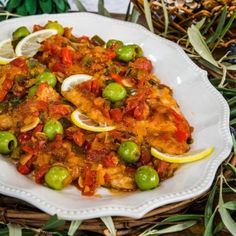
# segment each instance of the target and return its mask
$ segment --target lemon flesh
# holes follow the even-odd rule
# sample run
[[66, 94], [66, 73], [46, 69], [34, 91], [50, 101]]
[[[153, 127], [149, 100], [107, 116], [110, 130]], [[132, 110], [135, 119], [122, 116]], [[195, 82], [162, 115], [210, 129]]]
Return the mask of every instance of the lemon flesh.
[[72, 75], [66, 78], [63, 82], [61, 86], [61, 91], [64, 92], [71, 90], [72, 88], [78, 84], [82, 83], [83, 82], [91, 79], [92, 77], [92, 76], [85, 74], [74, 74], [76, 75]]
[[205, 149], [193, 151], [182, 155], [171, 155], [166, 153], [162, 153], [156, 149], [152, 147], [151, 150], [151, 154], [155, 157], [161, 160], [172, 163], [185, 163], [197, 161], [205, 158], [212, 154], [214, 150], [214, 147], [210, 147]]
[[95, 132], [105, 132], [110, 131], [115, 129], [115, 127], [113, 126], [102, 126], [97, 124], [88, 117], [87, 116], [83, 114], [77, 109], [71, 115], [71, 119], [74, 124], [82, 129]]
[[0, 42], [0, 65], [3, 65], [8, 63], [14, 59], [15, 59], [15, 54], [11, 41], [11, 39], [7, 39]]
[[41, 45], [41, 42], [50, 37], [57, 34], [57, 30], [51, 29], [44, 29], [46, 30], [41, 30], [30, 34], [21, 40], [17, 45], [15, 49], [15, 52], [17, 56], [33, 57], [38, 51]]

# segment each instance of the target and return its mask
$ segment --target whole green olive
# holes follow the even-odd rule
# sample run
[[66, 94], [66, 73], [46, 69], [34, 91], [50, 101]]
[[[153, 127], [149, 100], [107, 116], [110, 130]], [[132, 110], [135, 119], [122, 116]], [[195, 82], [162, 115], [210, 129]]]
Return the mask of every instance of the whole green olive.
[[13, 32], [12, 36], [14, 41], [16, 40], [18, 41], [30, 34], [30, 31], [24, 26], [22, 26], [18, 28]]
[[120, 47], [115, 51], [117, 59], [121, 61], [128, 62], [134, 59], [135, 59], [136, 55], [136, 48], [132, 45], [125, 45], [121, 47]]
[[134, 47], [136, 53], [135, 58], [142, 57], [143, 55], [143, 51], [141, 47], [136, 44], [131, 44], [133, 45], [128, 45]]
[[47, 29], [53, 29], [57, 30], [57, 31], [59, 35], [63, 35], [64, 34], [64, 30], [63, 26], [56, 21], [52, 22], [53, 21], [49, 21], [45, 26], [44, 28]]
[[63, 189], [64, 185], [63, 182], [70, 174], [67, 168], [60, 166], [54, 166], [49, 169], [49, 170], [46, 174], [44, 178], [47, 185], [51, 188], [56, 190], [60, 190]]
[[28, 96], [30, 97], [34, 96], [37, 92], [38, 88], [38, 85], [35, 85], [31, 87], [28, 91]]
[[57, 134], [63, 134], [63, 127], [61, 123], [55, 119], [50, 119], [52, 120], [47, 121], [45, 125], [44, 126], [43, 131], [47, 136], [49, 140], [53, 140]]
[[135, 181], [137, 185], [140, 190], [149, 190], [157, 187], [159, 183], [159, 178], [158, 174], [152, 167], [148, 166], [142, 166], [138, 168], [135, 174]]
[[123, 46], [124, 45], [122, 41], [113, 39], [110, 39], [106, 44], [106, 48], [108, 48], [115, 49], [115, 50]]
[[7, 131], [1, 131], [0, 134], [0, 153], [3, 154], [8, 154], [12, 152], [17, 146], [17, 140], [15, 136], [11, 133]]
[[56, 76], [53, 73], [49, 72], [45, 72], [41, 74], [37, 77], [36, 84], [44, 83], [48, 83], [51, 87], [55, 87], [57, 82]]
[[102, 96], [108, 100], [112, 102], [116, 102], [122, 100], [126, 97], [127, 93], [125, 88], [121, 85], [117, 83], [113, 82], [109, 84], [103, 89], [103, 91]]
[[127, 163], [131, 164], [137, 162], [139, 160], [140, 156], [140, 151], [139, 147], [135, 142], [131, 141], [125, 141], [124, 143], [123, 141], [119, 147], [118, 151], [118, 155], [119, 155], [121, 159]]

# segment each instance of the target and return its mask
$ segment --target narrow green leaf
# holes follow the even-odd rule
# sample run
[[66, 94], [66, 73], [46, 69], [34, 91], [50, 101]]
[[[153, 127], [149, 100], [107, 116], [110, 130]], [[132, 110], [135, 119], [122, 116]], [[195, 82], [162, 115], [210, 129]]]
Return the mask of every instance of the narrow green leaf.
[[77, 7], [80, 12], [87, 12], [87, 10], [81, 2], [80, 0], [76, 0], [75, 3]]
[[231, 66], [227, 66], [227, 70], [229, 70], [236, 71], [236, 65], [229, 65]]
[[219, 205], [219, 212], [222, 220], [225, 226], [229, 231], [232, 235], [235, 235], [236, 231], [236, 223], [231, 216], [227, 209], [224, 208], [223, 205]]
[[137, 8], [133, 7], [132, 10], [130, 17], [130, 22], [137, 23], [138, 20], [140, 16], [140, 13], [135, 9]]
[[217, 67], [219, 66], [213, 57], [209, 49], [200, 32], [197, 28], [196, 26], [192, 25], [189, 29], [188, 27], [188, 31], [187, 31], [190, 42], [194, 48], [197, 53], [203, 58], [209, 62]]
[[194, 25], [198, 28], [199, 32], [205, 23], [206, 19], [206, 17], [203, 17], [200, 21], [199, 21]]
[[165, 3], [164, 0], [161, 0], [161, 1], [163, 12], [164, 17], [165, 21], [165, 29], [164, 34], [167, 35], [169, 23], [169, 20], [168, 11]]
[[221, 230], [225, 228], [224, 224], [222, 223], [224, 222], [220, 222], [216, 227], [217, 228], [215, 228], [213, 233], [216, 234], [221, 231]]
[[177, 215], [171, 216], [163, 220], [162, 222], [173, 222], [177, 221], [190, 220], [198, 220], [202, 218], [203, 216], [204, 215], [190, 214], [184, 214], [182, 215]]
[[108, 216], [104, 216], [106, 217], [102, 217], [100, 218], [106, 226], [110, 232], [112, 236], [116, 236], [116, 231], [113, 220], [112, 221], [112, 217]]
[[[236, 176], [236, 167], [229, 163], [227, 163], [226, 166], [229, 170], [230, 169]], [[236, 141], [234, 135], [232, 135], [233, 143], [234, 154], [236, 155]]]
[[204, 222], [205, 228], [206, 228], [210, 219], [213, 214], [213, 205], [216, 191], [217, 187], [216, 184], [212, 189], [207, 200], [207, 201], [204, 213]]
[[236, 96], [234, 96], [234, 97], [228, 100], [228, 102], [229, 106], [230, 106], [236, 103]]
[[216, 213], [216, 209], [209, 219], [207, 225], [205, 227], [204, 235], [202, 236], [212, 236], [213, 234], [212, 230], [213, 226], [214, 218]]
[[22, 227], [16, 224], [12, 224], [11, 223], [7, 224], [7, 225], [9, 232], [9, 236], [22, 236]]
[[65, 221], [60, 219], [58, 219], [57, 215], [52, 215], [54, 216], [51, 216], [49, 220], [42, 226], [42, 229], [47, 230], [55, 229], [64, 225], [65, 223]]
[[223, 204], [223, 206], [224, 208], [235, 211], [236, 209], [236, 201], [230, 201]]
[[204, 30], [202, 31], [202, 35], [205, 35], [211, 27], [215, 22], [215, 21], [217, 18], [219, 14], [218, 12], [217, 14], [215, 14], [211, 19], [210, 17], [210, 21], [209, 21], [207, 25], [206, 23]]
[[0, 228], [0, 236], [9, 236], [9, 230], [7, 226], [3, 228]]
[[154, 28], [153, 26], [151, 12], [149, 2], [146, 0], [144, 0], [144, 10], [146, 21], [148, 25], [150, 31], [154, 33]]
[[104, 0], [99, 0], [98, 3], [98, 12], [99, 14], [104, 16], [111, 17], [110, 13], [109, 13], [105, 7]]
[[158, 230], [156, 230], [156, 234], [159, 235], [168, 233], [172, 233], [182, 231], [193, 226], [193, 225], [197, 223], [197, 221], [186, 221], [186, 222], [178, 224], [171, 226]]
[[72, 221], [69, 228], [68, 232], [68, 236], [73, 236], [75, 234], [82, 222], [81, 220], [74, 220], [76, 221]]
[[236, 123], [236, 118], [235, 118], [231, 120], [230, 121], [230, 125], [235, 125]]
[[222, 33], [223, 28], [225, 23], [227, 13], [227, 9], [225, 5], [224, 7], [220, 17], [219, 22], [215, 31], [206, 41], [207, 44], [212, 44], [219, 38]]

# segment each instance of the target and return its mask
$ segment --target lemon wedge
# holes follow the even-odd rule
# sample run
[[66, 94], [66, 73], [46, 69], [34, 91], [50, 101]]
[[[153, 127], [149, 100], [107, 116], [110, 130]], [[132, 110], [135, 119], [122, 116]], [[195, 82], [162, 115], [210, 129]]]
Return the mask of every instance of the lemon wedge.
[[200, 160], [207, 157], [213, 153], [214, 149], [214, 147], [210, 147], [205, 149], [193, 151], [182, 155], [172, 155], [165, 153], [163, 153], [154, 148], [151, 148], [151, 154], [155, 157], [161, 160], [172, 163], [186, 163]]
[[91, 79], [92, 77], [92, 76], [85, 74], [74, 74], [76, 75], [72, 75], [66, 78], [63, 82], [61, 86], [61, 91], [64, 92], [65, 92], [73, 88], [74, 86], [83, 82]]
[[92, 120], [90, 118], [83, 114], [77, 109], [71, 115], [71, 119], [74, 124], [82, 129], [89, 130], [87, 131], [100, 132], [105, 132], [110, 131], [115, 129], [115, 127], [113, 126], [102, 126], [97, 124]]
[[0, 42], [0, 63], [1, 65], [6, 64], [13, 60], [14, 58], [15, 60], [15, 54], [11, 41], [11, 39], [7, 39]]
[[37, 52], [41, 45], [41, 42], [50, 37], [57, 34], [57, 30], [51, 29], [46, 29], [44, 30], [37, 31], [35, 32], [30, 34], [21, 40], [17, 45], [15, 49], [15, 52], [17, 56], [33, 57]]

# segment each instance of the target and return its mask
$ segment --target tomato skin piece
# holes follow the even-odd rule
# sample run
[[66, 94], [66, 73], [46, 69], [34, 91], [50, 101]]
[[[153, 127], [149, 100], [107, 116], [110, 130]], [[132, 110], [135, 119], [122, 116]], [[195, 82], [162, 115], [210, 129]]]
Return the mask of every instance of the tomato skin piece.
[[176, 137], [179, 142], [183, 142], [187, 140], [190, 136], [189, 131], [185, 130], [177, 129], [176, 133]]
[[115, 80], [115, 82], [120, 84], [123, 85], [122, 81], [122, 77], [118, 74], [114, 73], [110, 73], [111, 78]]
[[60, 118], [70, 114], [71, 112], [70, 107], [69, 109], [68, 105], [60, 104], [56, 104], [58, 105], [54, 105], [49, 108], [49, 116], [53, 118], [57, 118], [60, 119]]
[[73, 62], [73, 58], [72, 51], [66, 47], [65, 47], [63, 48], [62, 49], [61, 53], [62, 59], [62, 63], [65, 65], [71, 65]]
[[155, 170], [159, 173], [158, 174], [162, 180], [164, 177], [165, 177], [168, 170], [168, 168], [170, 164], [171, 163], [168, 163], [164, 161], [160, 161], [158, 164], [157, 170]]
[[44, 177], [45, 175], [48, 171], [50, 167], [48, 164], [45, 164], [39, 168], [40, 169], [36, 171], [35, 174], [35, 182], [39, 184], [42, 184], [44, 181]]
[[21, 149], [25, 152], [33, 155], [34, 154], [34, 150], [30, 147], [26, 145], [22, 146]]
[[24, 144], [28, 142], [31, 138], [31, 134], [29, 133], [20, 133], [18, 137], [18, 139], [19, 143]]
[[121, 109], [117, 108], [113, 109], [110, 110], [110, 115], [111, 119], [112, 119], [116, 122], [121, 122], [123, 118], [123, 111], [122, 113]]
[[83, 145], [85, 141], [83, 133], [79, 132], [77, 132], [73, 134], [73, 139], [75, 143], [79, 146], [82, 146]]
[[138, 58], [134, 61], [133, 66], [137, 69], [144, 70], [150, 73], [152, 70], [152, 63], [149, 59], [142, 57], [140, 58]]
[[33, 27], [33, 32], [35, 32], [43, 29], [44, 28], [40, 25], [35, 24]]
[[8, 92], [9, 92], [13, 85], [13, 81], [9, 79], [5, 79], [4, 82], [3, 82], [1, 87], [2, 87], [0, 90], [0, 102], [2, 102], [5, 98]]
[[26, 59], [23, 57], [19, 57], [15, 59], [10, 62], [10, 64], [11, 64], [22, 69], [27, 71], [28, 67], [27, 68]]
[[89, 168], [85, 168], [83, 174], [83, 186], [84, 186], [82, 190], [82, 194], [86, 196], [90, 196], [94, 195], [96, 187], [97, 187], [97, 172], [93, 170], [92, 170]]

